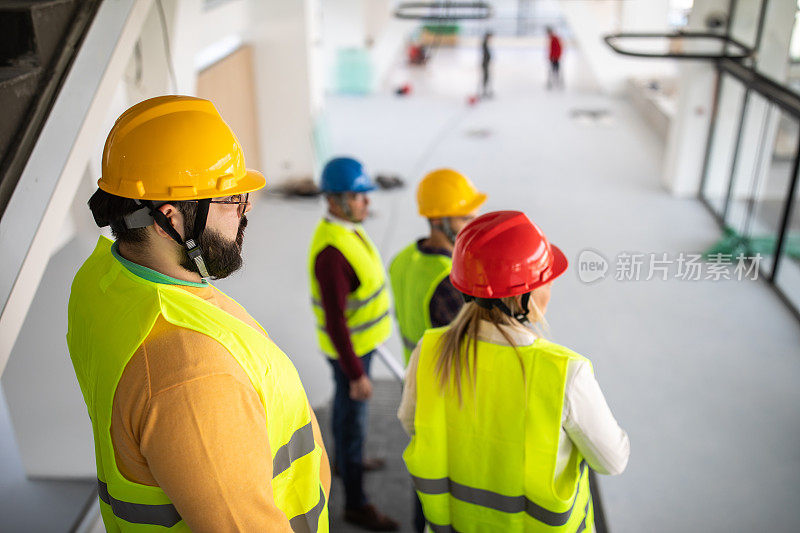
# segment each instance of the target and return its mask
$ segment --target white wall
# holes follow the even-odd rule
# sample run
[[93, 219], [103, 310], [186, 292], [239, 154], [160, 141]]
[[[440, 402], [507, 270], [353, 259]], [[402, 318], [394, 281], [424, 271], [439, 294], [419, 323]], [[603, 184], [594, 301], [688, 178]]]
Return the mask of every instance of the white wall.
[[313, 176], [315, 165], [315, 156], [313, 148], [313, 102], [322, 100], [311, 93], [318, 85], [313, 83], [312, 56], [314, 49], [308, 24], [313, 9], [311, 0], [287, 2], [279, 0], [270, 0], [251, 4], [249, 38], [254, 50], [255, 73], [261, 159], [263, 163], [263, 171], [271, 184], [288, 178]]
[[[367, 42], [367, 5], [371, 0], [324, 0], [321, 4], [320, 15], [321, 25], [320, 32], [324, 65], [322, 71], [324, 90], [328, 92], [335, 90], [335, 72], [337, 56], [340, 50], [351, 48], [365, 49]], [[369, 21], [374, 22], [375, 18], [371, 16]]]
[[[383, 89], [388, 81], [389, 72], [395, 64], [399, 57], [404, 57], [405, 47], [410, 34], [417, 28], [417, 22], [393, 18], [380, 18], [379, 14], [373, 14], [373, 20], [377, 26], [368, 27], [367, 36], [373, 36], [374, 42], [369, 53], [374, 66], [374, 87], [377, 92]], [[381, 19], [383, 23], [378, 28], [377, 24]], [[390, 15], [391, 11], [387, 8], [386, 15]], [[387, 3], [382, 0], [375, 4]]]
[[[716, 85], [716, 70], [711, 62], [703, 61], [683, 61], [678, 68], [678, 84], [676, 112], [671, 125], [666, 152], [662, 182], [671, 193], [678, 196], [693, 196], [697, 194], [701, 177]], [[688, 22], [687, 31], [709, 31], [705, 24], [706, 18], [709, 14], [717, 12], [727, 13], [729, 0], [695, 0]], [[718, 121], [728, 121], [736, 114], [736, 100], [725, 100], [719, 112]]]
[[[46, 122], [1, 224], [24, 220], [15, 210], [31, 208], [25, 195], [45, 181], [42, 176], [55, 179], [45, 212], [38, 225], [13, 291], [21, 291], [19, 280], [24, 279], [25, 293], [13, 307], [5, 306], [2, 317], [16, 309], [14, 319], [21, 321], [2, 381], [23, 465], [28, 475], [44, 477], [91, 477], [94, 471], [92, 442], [85, 410], [69, 360], [65, 344], [67, 295], [69, 284], [79, 262], [89, 251], [68, 244], [52, 255], [68, 238], [70, 231], [80, 236], [88, 227], [83, 219], [65, 223], [77, 209], [76, 202], [86, 204], [86, 190], [94, 190], [95, 175], [86, 172], [88, 162], [94, 158], [99, 139], [104, 138], [103, 123], [114, 106], [120, 82], [124, 77], [125, 65], [144, 22], [151, 2], [136, 0], [130, 2], [106, 3], [102, 5]], [[3, 242], [4, 247], [23, 246], [22, 242]]]
[[613, 0], [598, 2], [591, 0], [560, 0], [559, 5], [576, 41], [602, 90], [608, 93], [620, 94], [625, 90], [627, 80], [632, 77], [642, 78], [647, 76], [666, 77], [676, 75], [676, 62], [669, 59], [643, 59], [617, 54], [602, 40], [605, 35], [621, 31], [632, 31], [642, 28], [646, 31], [656, 26], [656, 20], [663, 14], [666, 24], [666, 12], [660, 7], [664, 0], [659, 0], [659, 9], [655, 11], [634, 9], [634, 5], [645, 4], [645, 2], [621, 0]]
[[624, 1], [619, 4], [620, 31], [637, 32], [650, 32], [663, 33], [670, 30], [669, 22], [670, 0], [636, 0], [632, 1]]

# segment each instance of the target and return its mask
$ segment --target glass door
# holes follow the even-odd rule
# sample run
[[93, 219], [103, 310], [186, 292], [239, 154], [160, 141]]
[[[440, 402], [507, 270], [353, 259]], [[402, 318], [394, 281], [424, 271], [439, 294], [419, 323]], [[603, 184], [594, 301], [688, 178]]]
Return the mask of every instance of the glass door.
[[715, 213], [720, 217], [724, 215], [731, 178], [731, 174], [736, 156], [743, 111], [745, 104], [747, 91], [744, 85], [739, 80], [728, 74], [720, 72], [718, 98], [715, 118], [712, 128], [701, 195]]
[[783, 227], [790, 188], [792, 184], [800, 139], [800, 123], [796, 117], [785, 113], [770, 105], [760, 109], [760, 115], [752, 117], [753, 121], [759, 123], [759, 149], [753, 163], [753, 168], [750, 176], [742, 175], [742, 186], [738, 188], [738, 192], [731, 201], [728, 220], [731, 225], [747, 238], [753, 252], [758, 253], [762, 256], [760, 266], [764, 275], [770, 277], [774, 274], [777, 247]]
[[786, 220], [786, 225], [775, 273], [774, 282], [779, 290], [794, 308], [796, 312], [800, 313], [800, 204], [800, 193], [797, 176], [793, 174], [794, 182], [786, 206], [785, 216]]

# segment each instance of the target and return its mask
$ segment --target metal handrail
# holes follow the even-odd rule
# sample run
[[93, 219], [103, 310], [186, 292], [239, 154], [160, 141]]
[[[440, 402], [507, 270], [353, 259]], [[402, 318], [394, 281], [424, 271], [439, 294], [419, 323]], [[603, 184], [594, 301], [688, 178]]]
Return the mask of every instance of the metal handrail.
[[398, 361], [386, 347], [380, 344], [376, 349], [380, 358], [395, 378], [402, 384], [404, 380], [405, 371]]
[[[754, 55], [754, 50], [739, 41], [728, 36], [714, 33], [681, 31], [670, 33], [628, 32], [620, 32], [607, 35], [603, 37], [605, 43], [616, 53], [627, 56], [649, 58], [667, 58], [691, 60], [718, 60], [722, 59], [739, 60], [745, 59]], [[719, 54], [683, 52], [652, 53], [648, 52], [634, 52], [619, 48], [614, 41], [625, 38], [667, 38], [671, 39], [678, 38], [698, 39], [703, 38], [720, 40], [723, 44], [723, 52]], [[737, 54], [727, 53], [728, 45], [732, 45], [738, 48], [741, 52]]]
[[[394, 17], [409, 20], [419, 20], [445, 22], [460, 20], [483, 20], [493, 17], [493, 8], [490, 3], [479, 1], [440, 1], [436, 2], [403, 2], [394, 10]], [[413, 10], [428, 9], [429, 14], [416, 14]]]
[[718, 70], [734, 77], [747, 87], [756, 92], [771, 103], [776, 105], [795, 117], [800, 118], [800, 95], [789, 88], [771, 79], [755, 70], [738, 62], [723, 58], [718, 64]]

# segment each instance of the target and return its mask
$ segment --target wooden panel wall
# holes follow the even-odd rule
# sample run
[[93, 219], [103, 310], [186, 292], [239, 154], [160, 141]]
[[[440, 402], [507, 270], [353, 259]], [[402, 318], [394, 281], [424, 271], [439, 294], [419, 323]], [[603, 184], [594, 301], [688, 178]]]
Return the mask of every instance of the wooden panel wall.
[[258, 170], [261, 168], [259, 149], [252, 46], [244, 45], [219, 61], [200, 72], [197, 79], [197, 96], [212, 100], [224, 119], [232, 128], [244, 149], [247, 167]]

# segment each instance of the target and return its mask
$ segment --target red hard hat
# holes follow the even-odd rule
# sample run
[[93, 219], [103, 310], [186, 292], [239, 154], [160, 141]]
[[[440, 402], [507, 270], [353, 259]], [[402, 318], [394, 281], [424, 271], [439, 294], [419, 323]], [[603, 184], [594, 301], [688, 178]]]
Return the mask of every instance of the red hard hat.
[[502, 298], [527, 293], [553, 280], [566, 270], [569, 261], [559, 248], [550, 244], [544, 234], [524, 213], [517, 211], [496, 211], [479, 216], [464, 227], [458, 234], [453, 255], [453, 262], [450, 279], [454, 287], [462, 293], [479, 298]]

